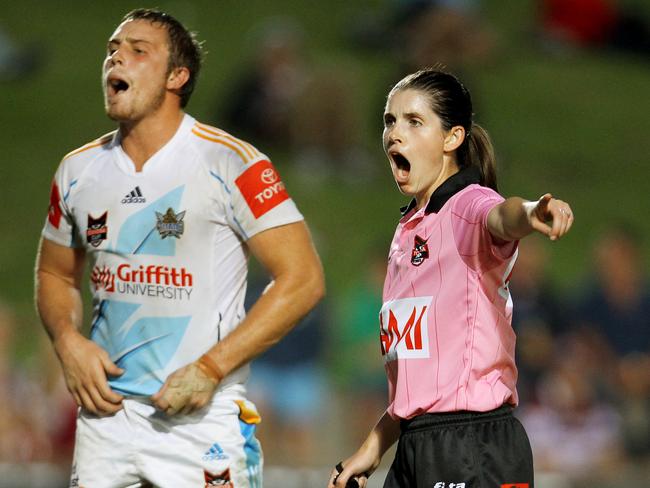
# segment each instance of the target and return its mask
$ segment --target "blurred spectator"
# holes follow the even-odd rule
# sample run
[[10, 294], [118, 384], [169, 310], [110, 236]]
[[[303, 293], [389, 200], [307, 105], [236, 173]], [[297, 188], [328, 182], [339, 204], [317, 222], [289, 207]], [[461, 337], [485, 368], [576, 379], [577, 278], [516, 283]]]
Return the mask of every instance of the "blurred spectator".
[[33, 377], [33, 396], [41, 399], [32, 403], [33, 413], [33, 421], [47, 436], [52, 447], [51, 455], [48, 460], [60, 466], [67, 472], [72, 464], [76, 427], [77, 407], [72, 396], [67, 389], [64, 378], [62, 368], [46, 335], [42, 333], [38, 341], [37, 350], [32, 357], [33, 361], [30, 369]]
[[388, 396], [386, 376], [380, 347], [379, 332], [379, 315], [382, 305], [382, 290], [386, 274], [387, 262], [386, 244], [383, 244], [370, 251], [368, 262], [361, 264], [359, 269], [365, 270], [358, 282], [354, 283], [338, 306], [337, 333], [332, 368], [343, 397], [342, 401], [343, 405], [354, 405], [354, 410], [369, 413], [365, 418], [368, 423], [364, 425], [362, 416], [345, 414], [341, 420], [345, 422], [344, 431], [351, 445], [358, 445], [364, 440], [371, 425], [386, 407]]
[[547, 244], [535, 236], [530, 236], [519, 244], [518, 258], [512, 274], [509, 286], [514, 303], [513, 328], [517, 335], [517, 347], [516, 351], [519, 375], [518, 384], [518, 392], [522, 403], [535, 401], [536, 383], [549, 367], [553, 359], [555, 345], [554, 341], [566, 328], [564, 308], [550, 281], [547, 271], [549, 262]]
[[376, 49], [391, 50], [395, 61], [400, 67], [401, 74], [442, 63], [450, 70], [457, 74], [464, 73], [468, 66], [482, 64], [491, 59], [496, 49], [496, 34], [480, 15], [480, 0], [391, 0], [386, 2], [386, 12], [383, 18], [372, 17], [373, 14], [366, 14], [351, 27], [353, 40], [358, 44]]
[[339, 69], [316, 69], [307, 62], [304, 34], [301, 27], [290, 18], [273, 18], [265, 22], [255, 37], [255, 57], [240, 78], [236, 79], [225, 99], [223, 117], [215, 116], [215, 120], [223, 119], [224, 128], [228, 131], [236, 131], [265, 151], [282, 150], [287, 152], [294, 164], [301, 168], [299, 175], [307, 182], [319, 182], [325, 177], [342, 175], [341, 171], [345, 171], [345, 178], [367, 176], [371, 167], [368, 152], [360, 142], [362, 138], [360, 112], [356, 104], [356, 84], [349, 72]]
[[[258, 432], [262, 445], [274, 446], [264, 453], [266, 462], [270, 464], [296, 466], [308, 466], [318, 461], [317, 450], [319, 442], [318, 437], [327, 403], [328, 385], [323, 356], [326, 345], [327, 303], [323, 301], [278, 343], [269, 349], [252, 363], [249, 383], [251, 400], [257, 405], [263, 420]], [[252, 268], [246, 300], [247, 308], [255, 302], [268, 282], [257, 268]]]
[[420, 1], [399, 2], [405, 11], [399, 28], [400, 36], [405, 42], [397, 45], [397, 59], [406, 64], [403, 69], [408, 72], [441, 63], [458, 75], [467, 76], [467, 67], [485, 64], [493, 55], [496, 45], [495, 33], [489, 28], [479, 14], [479, 1]]
[[541, 29], [542, 39], [546, 46], [556, 49], [569, 48], [607, 48], [642, 55], [646, 57], [650, 54], [650, 27], [648, 21], [643, 18], [641, 14], [625, 8], [618, 2], [610, 0], [542, 0], [540, 5], [541, 11]]
[[[14, 313], [6, 304], [0, 304], [0, 396], [3, 402], [3, 407], [0, 411], [0, 462], [18, 463], [39, 462], [64, 462], [68, 466], [70, 461], [71, 445], [67, 445], [64, 439], [71, 435], [70, 425], [74, 433], [74, 419], [76, 415], [76, 408], [62, 381], [62, 376], [59, 368], [52, 368], [51, 364], [37, 364], [35, 368], [17, 367], [14, 355], [14, 332], [16, 325]], [[58, 386], [48, 385], [49, 380], [54, 381]]]
[[594, 265], [596, 274], [583, 291], [577, 302], [576, 321], [602, 334], [614, 352], [620, 356], [635, 352], [650, 353], [650, 284], [645, 271], [643, 249], [640, 236], [637, 231], [625, 225], [613, 225], [597, 239], [593, 255]]
[[344, 70], [333, 68], [318, 68], [295, 101], [295, 112], [293, 117], [291, 154], [294, 164], [302, 170], [298, 173], [302, 179], [317, 183], [324, 178], [331, 177], [350, 182], [367, 181], [375, 172], [377, 165], [371, 162], [369, 152], [362, 143], [362, 123], [361, 112], [358, 108], [357, 84], [349, 70]]
[[16, 42], [2, 26], [0, 26], [0, 81], [12, 81], [22, 79], [29, 76], [37, 71], [42, 66], [43, 60], [43, 54], [41, 48], [35, 45], [23, 46]]
[[634, 462], [650, 463], [650, 355], [632, 354], [621, 359], [618, 370], [620, 377], [620, 389], [619, 408], [622, 418], [623, 443], [627, 456]]
[[221, 114], [214, 115], [213, 120], [223, 120], [224, 130], [235, 132], [248, 139], [261, 148], [285, 148], [290, 145], [292, 136], [291, 126], [297, 98], [301, 94], [308, 77], [308, 71], [304, 49], [304, 42], [302, 28], [290, 18], [271, 18], [264, 23], [254, 37], [255, 51], [254, 58], [241, 77], [236, 77], [225, 99], [225, 105]]
[[517, 332], [539, 321], [555, 336], [566, 330], [566, 318], [565, 308], [556, 291], [547, 272], [549, 268], [548, 243], [538, 236], [532, 236], [520, 242], [516, 264], [513, 270], [509, 286], [515, 305], [513, 317], [513, 326]]
[[572, 334], [569, 340], [557, 351], [552, 368], [546, 372], [539, 382], [538, 403], [522, 406], [520, 417], [530, 437], [537, 470], [563, 473], [577, 479], [587, 479], [605, 473], [621, 459], [621, 441], [620, 418], [614, 407], [600, 399], [592, 379], [598, 369], [599, 351], [590, 340], [579, 334]]

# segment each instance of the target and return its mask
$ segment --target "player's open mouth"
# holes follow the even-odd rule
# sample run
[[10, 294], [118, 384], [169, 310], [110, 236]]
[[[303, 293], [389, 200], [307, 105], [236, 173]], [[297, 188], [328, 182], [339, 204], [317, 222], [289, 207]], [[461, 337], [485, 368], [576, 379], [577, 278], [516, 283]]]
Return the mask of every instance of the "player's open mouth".
[[392, 152], [388, 155], [393, 163], [396, 179], [399, 181], [405, 181], [408, 177], [410, 173], [411, 165], [407, 158], [400, 153], [396, 152]]
[[109, 95], [113, 96], [124, 92], [129, 89], [129, 84], [121, 78], [114, 77], [110, 77], [107, 82], [108, 90]]

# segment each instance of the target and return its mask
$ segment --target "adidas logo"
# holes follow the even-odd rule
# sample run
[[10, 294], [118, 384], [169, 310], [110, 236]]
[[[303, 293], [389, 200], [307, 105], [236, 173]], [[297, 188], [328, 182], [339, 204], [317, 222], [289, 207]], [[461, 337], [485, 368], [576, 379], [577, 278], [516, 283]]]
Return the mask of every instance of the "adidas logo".
[[228, 457], [218, 443], [214, 443], [209, 450], [205, 452], [202, 458], [205, 461], [210, 461], [228, 459]]
[[132, 191], [125, 195], [125, 196], [121, 201], [122, 204], [137, 203], [146, 203], [146, 197], [145, 199], [138, 185]]

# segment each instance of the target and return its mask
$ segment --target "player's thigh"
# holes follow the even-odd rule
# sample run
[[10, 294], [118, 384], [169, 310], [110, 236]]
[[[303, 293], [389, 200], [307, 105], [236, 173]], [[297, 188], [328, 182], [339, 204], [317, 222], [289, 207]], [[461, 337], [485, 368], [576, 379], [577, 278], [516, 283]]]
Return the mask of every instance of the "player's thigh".
[[141, 487], [142, 485], [133, 462], [135, 452], [137, 448], [133, 443], [134, 432], [130, 428], [123, 410], [114, 415], [102, 418], [83, 412], [78, 413], [75, 446], [70, 486], [77, 487], [110, 488]]
[[205, 410], [190, 415], [161, 419], [153, 425], [152, 442], [142, 448], [140, 455], [144, 477], [160, 488], [176, 488], [180, 486], [234, 486], [238, 488], [256, 488], [262, 486], [262, 469], [263, 461], [261, 448], [255, 436], [256, 427], [259, 422], [259, 416], [254, 406], [249, 402], [238, 400], [221, 401]]

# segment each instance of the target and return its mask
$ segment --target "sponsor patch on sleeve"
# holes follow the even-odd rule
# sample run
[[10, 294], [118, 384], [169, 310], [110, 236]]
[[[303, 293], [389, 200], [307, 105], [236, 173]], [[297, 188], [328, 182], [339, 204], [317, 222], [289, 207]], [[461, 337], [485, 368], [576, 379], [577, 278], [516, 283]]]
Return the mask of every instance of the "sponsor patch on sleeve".
[[236, 184], [256, 219], [268, 212], [281, 203], [289, 198], [287, 191], [277, 172], [270, 161], [266, 160], [262, 160], [254, 164], [243, 172], [235, 181]]
[[48, 214], [48, 219], [50, 224], [54, 227], [58, 229], [60, 224], [62, 213], [60, 206], [60, 194], [58, 186], [54, 180], [52, 183], [49, 203]]

